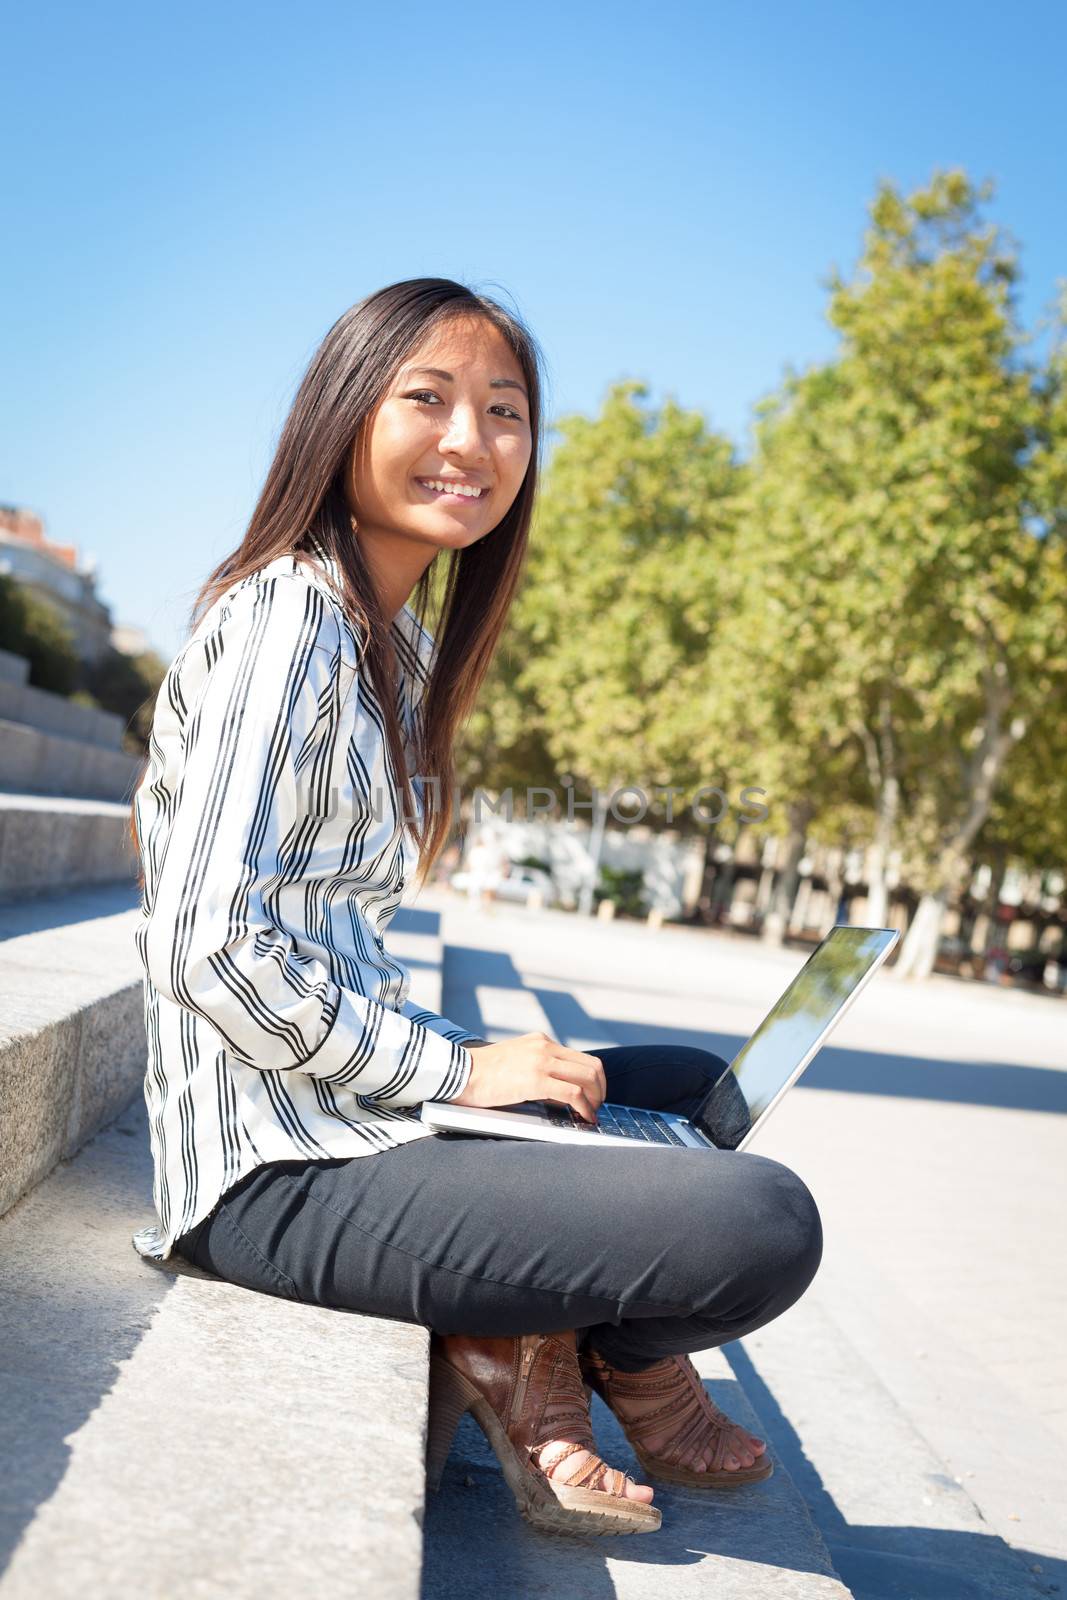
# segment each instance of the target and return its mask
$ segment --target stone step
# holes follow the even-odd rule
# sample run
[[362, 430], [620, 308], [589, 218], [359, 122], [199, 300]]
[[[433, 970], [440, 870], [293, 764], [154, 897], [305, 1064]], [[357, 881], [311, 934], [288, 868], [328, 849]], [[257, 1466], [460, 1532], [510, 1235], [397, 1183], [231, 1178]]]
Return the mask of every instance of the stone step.
[[0, 789], [11, 792], [98, 798], [116, 801], [129, 800], [144, 767], [144, 759], [121, 750], [36, 728], [0, 717]]
[[46, 796], [34, 794], [0, 793], [0, 902], [62, 892], [84, 885], [133, 881], [138, 871], [138, 859], [129, 829], [130, 815], [129, 805], [105, 800]]
[[297, 1303], [230, 1285], [173, 1257], [157, 1266], [139, 1258], [129, 1239], [151, 1211], [151, 1164], [144, 1106], [137, 1102], [0, 1219], [0, 1595], [3, 1600], [105, 1600], [134, 1595], [143, 1600], [289, 1600], [294, 1595], [372, 1595], [383, 1600], [414, 1600], [419, 1591], [428, 1339], [422, 1328]]
[[[1021, 1406], [947, 1340], [943, 1327], [888, 1291], [875, 1259], [864, 1260], [837, 1237], [811, 1289], [785, 1316], [725, 1351], [734, 1371], [756, 1404], [826, 1540], [836, 1567], [865, 1600], [958, 1600], [1029, 1600], [1056, 1592], [1065, 1575], [1064, 1562], [1043, 1549], [1062, 1542], [1064, 1469], [1062, 1448], [1050, 1433], [1045, 1439]], [[1015, 1518], [1010, 1545], [972, 1498], [976, 1471], [997, 1481], [994, 1506], [1026, 1503], [1032, 1510], [1027, 1526]], [[893, 1392], [917, 1348], [922, 1379]], [[937, 1349], [937, 1365], [923, 1358]]]
[[[708, 1600], [847, 1600], [851, 1593], [835, 1572], [827, 1548], [791, 1478], [777, 1455], [774, 1475], [762, 1483], [713, 1492], [658, 1485], [655, 1496], [664, 1518], [657, 1533], [616, 1538], [565, 1539], [537, 1533], [520, 1519], [495, 1457], [478, 1427], [468, 1416], [462, 1421], [438, 1492], [427, 1497], [424, 1600], [468, 1600], [474, 1572], [479, 1595], [613, 1596], [613, 1600]], [[766, 1438], [766, 1430], [719, 1350], [693, 1356], [714, 1400], [733, 1417]], [[598, 1445], [607, 1460], [641, 1481], [641, 1471], [614, 1416], [595, 1398], [592, 1412]]]
[[97, 707], [83, 705], [63, 695], [21, 682], [17, 683], [0, 676], [0, 720], [114, 750], [120, 750], [125, 724], [121, 716]]
[[[0, 1126], [4, 1131], [0, 1172], [0, 1216], [63, 1159], [71, 1156], [90, 1135], [107, 1124], [141, 1090], [146, 1058], [143, 1012], [143, 973], [134, 942], [140, 895], [135, 884], [90, 886], [69, 893], [0, 904]], [[442, 949], [439, 914], [400, 905], [390, 930], [390, 948], [411, 967], [411, 998], [430, 1009], [440, 1010]]]
[[[416, 1600], [420, 1584], [429, 1339], [421, 1327], [295, 1303], [229, 1285], [172, 1256], [163, 1264], [142, 1260], [130, 1236], [152, 1218], [152, 1168], [142, 1087], [145, 1059], [140, 968], [132, 938], [137, 911], [129, 889], [113, 887], [0, 908], [0, 1118], [5, 1128], [0, 1226], [0, 1579], [1, 1600], [67, 1596], [264, 1600], [306, 1592]], [[439, 915], [401, 905], [392, 924], [389, 947], [412, 968], [411, 994], [418, 1004], [440, 1009], [442, 944]]]
[[[655, 1499], [663, 1511], [663, 1524], [656, 1534], [608, 1538], [555, 1538], [535, 1532], [520, 1518], [495, 1457], [477, 1425], [468, 1416], [462, 1420], [438, 1492], [427, 1497], [423, 1600], [468, 1600], [473, 1580], [480, 1595], [612, 1596], [614, 1600], [687, 1600], [691, 1597], [754, 1600], [847, 1600], [851, 1593], [836, 1572], [824, 1540], [775, 1448], [776, 1471], [765, 1483], [711, 1493], [658, 1485]], [[532, 1031], [546, 1031], [576, 1050], [609, 1047], [620, 1042], [601, 1018], [591, 1018], [578, 1007], [560, 1004], [557, 992], [476, 981], [476, 1017], [469, 994], [458, 991], [446, 997], [458, 1003], [447, 1013], [493, 1041]], [[716, 1403], [764, 1438], [769, 1434], [721, 1351], [707, 1351], [692, 1358]], [[593, 1399], [593, 1419], [599, 1445], [607, 1460], [640, 1480], [640, 1470], [617, 1421], [599, 1399]]]
[[0, 1129], [0, 1216], [62, 1160], [72, 1155], [90, 1135], [110, 1122], [142, 1086], [146, 1058], [141, 969], [133, 939], [139, 895], [134, 885], [121, 884], [80, 890], [0, 906]]
[[31, 662], [26, 658], [0, 647], [0, 682], [16, 686], [22, 686], [28, 683]]
[[[317, 1590], [325, 1599], [357, 1590], [387, 1600], [415, 1600], [422, 1570], [428, 1335], [419, 1327], [293, 1303], [226, 1284], [174, 1257], [158, 1265], [139, 1258], [129, 1239], [151, 1216], [151, 1163], [141, 1085], [144, 1063], [140, 973], [131, 937], [137, 908], [125, 886], [0, 908], [0, 990], [6, 1034], [0, 1037], [0, 1117], [18, 1136], [4, 1148], [22, 1156], [0, 1224], [0, 1377], [8, 1402], [0, 1413], [0, 1600], [78, 1595], [241, 1600]], [[550, 1540], [525, 1528], [479, 1434], [465, 1423], [426, 1523], [426, 1595], [470, 1589], [472, 1569], [493, 1593], [659, 1592], [836, 1599], [847, 1595], [785, 1470], [763, 1485], [713, 1496], [660, 1489], [665, 1528], [641, 1542]], [[441, 1010], [441, 930], [438, 914], [403, 905], [394, 920], [389, 945], [411, 968], [413, 998]], [[718, 1402], [760, 1428], [719, 1354], [700, 1360]], [[598, 1434], [611, 1460], [627, 1466], [628, 1451], [613, 1419], [596, 1401]]]

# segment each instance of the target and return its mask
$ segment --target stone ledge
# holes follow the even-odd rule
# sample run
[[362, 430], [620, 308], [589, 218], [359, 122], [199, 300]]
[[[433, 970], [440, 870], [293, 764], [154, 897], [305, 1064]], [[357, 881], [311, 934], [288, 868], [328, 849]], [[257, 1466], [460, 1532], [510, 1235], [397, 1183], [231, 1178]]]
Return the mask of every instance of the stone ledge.
[[97, 707], [85, 706], [64, 695], [22, 682], [14, 682], [9, 678], [0, 675], [0, 719], [29, 727], [43, 733], [54, 734], [111, 750], [120, 750], [126, 724], [121, 716]]
[[135, 881], [139, 865], [129, 828], [130, 815], [128, 805], [99, 799], [49, 796], [4, 792], [0, 794], [0, 902], [58, 893], [85, 885]]
[[0, 1215], [128, 1104], [143, 1082], [146, 1058], [141, 969], [134, 942], [136, 888], [123, 885], [0, 907], [0, 1127], [4, 1128], [0, 1168]]
[[0, 717], [0, 788], [10, 791], [129, 801], [144, 765], [143, 758], [55, 733], [47, 733]]
[[377, 1600], [418, 1600], [421, 1562], [428, 1335], [417, 1327], [301, 1304], [229, 1285], [174, 1258], [155, 1266], [135, 1253], [129, 1237], [151, 1208], [151, 1163], [144, 1106], [137, 1102], [0, 1220], [0, 1373], [8, 1402], [0, 1413], [0, 1563], [1, 1600], [33, 1600], [76, 1593], [86, 1600], [136, 1593], [142, 1600], [289, 1599], [294, 1594], [373, 1594]]

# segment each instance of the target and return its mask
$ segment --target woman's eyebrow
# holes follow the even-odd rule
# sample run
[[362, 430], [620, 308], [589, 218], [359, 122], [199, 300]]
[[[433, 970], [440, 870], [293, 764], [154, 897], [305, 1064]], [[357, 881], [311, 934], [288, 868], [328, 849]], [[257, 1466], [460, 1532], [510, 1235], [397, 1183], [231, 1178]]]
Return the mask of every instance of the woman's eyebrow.
[[[425, 366], [411, 366], [404, 369], [404, 373], [425, 373], [447, 381], [453, 381], [454, 375], [442, 369]], [[527, 393], [524, 385], [516, 381], [503, 378], [493, 378], [489, 380], [490, 387], [500, 388], [505, 387], [518, 389], [525, 397]]]

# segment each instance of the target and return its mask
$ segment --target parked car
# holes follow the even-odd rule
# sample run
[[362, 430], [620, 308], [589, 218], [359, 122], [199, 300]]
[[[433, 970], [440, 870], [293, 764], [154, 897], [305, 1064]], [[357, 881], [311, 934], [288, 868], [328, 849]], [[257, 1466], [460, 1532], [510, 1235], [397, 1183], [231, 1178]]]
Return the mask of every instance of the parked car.
[[526, 904], [534, 890], [540, 891], [543, 906], [549, 906], [555, 903], [556, 893], [552, 878], [542, 870], [524, 865], [512, 864], [509, 871], [495, 890], [495, 898]]
[[[512, 863], [508, 871], [492, 891], [493, 899], [526, 904], [535, 890], [540, 892], [544, 907], [556, 904], [557, 896], [551, 875], [537, 868]], [[460, 870], [451, 875], [449, 880], [450, 886], [461, 892], [469, 889], [470, 877], [466, 871]]]

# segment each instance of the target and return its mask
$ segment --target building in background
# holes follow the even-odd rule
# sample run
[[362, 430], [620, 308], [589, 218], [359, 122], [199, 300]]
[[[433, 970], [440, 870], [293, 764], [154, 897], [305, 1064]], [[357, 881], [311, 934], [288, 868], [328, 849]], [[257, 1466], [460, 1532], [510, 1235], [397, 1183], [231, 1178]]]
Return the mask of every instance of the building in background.
[[110, 641], [114, 649], [128, 655], [134, 656], [153, 651], [154, 647], [143, 629], [135, 625], [118, 623], [112, 626]]
[[11, 577], [22, 587], [53, 608], [69, 630], [77, 656], [86, 663], [95, 660], [112, 642], [112, 622], [110, 610], [96, 595], [96, 568], [93, 560], [79, 566], [76, 546], [56, 544], [46, 538], [42, 519], [24, 508], [0, 504], [0, 572]]

